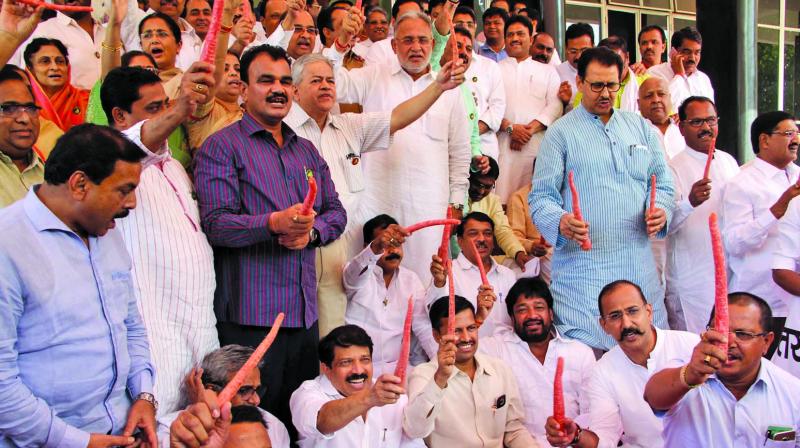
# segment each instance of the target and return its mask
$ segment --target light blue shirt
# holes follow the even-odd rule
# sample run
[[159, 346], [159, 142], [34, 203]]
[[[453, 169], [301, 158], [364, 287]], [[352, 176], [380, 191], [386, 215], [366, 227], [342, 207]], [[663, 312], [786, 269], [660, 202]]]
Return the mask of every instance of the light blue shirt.
[[701, 386], [688, 392], [678, 403], [665, 413], [663, 435], [666, 447], [800, 447], [800, 441], [796, 440], [783, 442], [767, 440], [766, 435], [769, 426], [788, 427], [795, 431], [800, 430], [800, 379], [794, 377], [762, 357], [759, 373], [756, 380], [744, 396], [738, 401], [716, 376], [712, 376]]
[[[555, 242], [551, 287], [558, 330], [567, 337], [579, 340], [593, 347], [608, 349], [616, 343], [599, 326], [598, 294], [605, 285], [615, 280], [626, 279], [639, 285], [654, 309], [654, 324], [662, 329], [667, 326], [663, 287], [660, 283], [646, 230], [645, 213], [649, 206], [650, 176], [655, 173], [657, 179], [656, 206], [665, 210], [669, 221], [672, 214], [674, 187], [658, 138], [651, 127], [640, 115], [615, 109], [608, 123], [604, 124], [601, 119], [580, 106], [558, 120], [547, 130], [537, 157], [529, 203], [533, 221], [548, 242]], [[575, 241], [565, 239], [559, 232], [559, 223], [563, 214], [572, 212], [572, 198], [567, 179], [568, 171], [573, 171], [584, 219], [588, 222], [593, 248], [584, 252]], [[666, 225], [657, 237], [662, 238], [666, 235]]]
[[89, 247], [40, 201], [33, 190], [23, 199], [0, 211], [0, 297], [0, 442], [0, 446], [87, 447], [90, 433], [122, 433], [132, 398], [142, 392], [152, 392], [154, 369], [150, 361], [146, 331], [137, 308], [131, 280], [131, 263], [122, 239], [114, 228], [105, 237], [89, 237]]
[[496, 62], [498, 62], [508, 57], [505, 47], [498, 52], [496, 52], [487, 44], [482, 44], [478, 49], [478, 54], [488, 58]]

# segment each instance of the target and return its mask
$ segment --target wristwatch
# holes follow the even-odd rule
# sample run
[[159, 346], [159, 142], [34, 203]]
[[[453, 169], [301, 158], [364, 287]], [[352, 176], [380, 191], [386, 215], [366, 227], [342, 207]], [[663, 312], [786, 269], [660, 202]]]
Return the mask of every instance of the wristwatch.
[[452, 204], [452, 206], [455, 210], [462, 211], [463, 211], [464, 205], [462, 204]]
[[314, 228], [312, 228], [309, 233], [309, 245], [313, 247], [318, 247], [320, 242], [320, 236], [318, 231]]
[[135, 397], [134, 401], [142, 400], [147, 402], [151, 404], [156, 412], [158, 409], [158, 403], [153, 394], [145, 392], [142, 392]]
[[573, 446], [578, 444], [583, 431], [583, 430], [576, 422], [577, 431], [574, 438], [573, 439], [570, 443], [569, 446]]
[[513, 125], [510, 125], [505, 128], [505, 132], [509, 135], [512, 135], [513, 133]]

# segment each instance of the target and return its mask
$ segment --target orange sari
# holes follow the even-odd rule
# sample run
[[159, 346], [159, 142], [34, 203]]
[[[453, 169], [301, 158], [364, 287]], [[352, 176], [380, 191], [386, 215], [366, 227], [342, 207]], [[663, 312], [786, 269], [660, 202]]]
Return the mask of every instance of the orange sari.
[[51, 97], [48, 97], [44, 90], [31, 72], [26, 70], [28, 74], [36, 103], [41, 107], [40, 116], [49, 119], [65, 132], [75, 125], [84, 123], [90, 92], [89, 90], [79, 89], [71, 85], [71, 79], [70, 72], [67, 73], [67, 80], [64, 87]]

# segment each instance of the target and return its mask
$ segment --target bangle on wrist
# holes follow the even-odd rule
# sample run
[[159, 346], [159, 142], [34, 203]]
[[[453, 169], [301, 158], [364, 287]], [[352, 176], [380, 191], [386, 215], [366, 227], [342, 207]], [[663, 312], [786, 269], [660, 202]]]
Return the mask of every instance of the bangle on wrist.
[[571, 444], [568, 445], [573, 446], [579, 443], [582, 433], [583, 429], [576, 423], [577, 431], [573, 439], [570, 443]]
[[679, 374], [681, 383], [687, 388], [691, 390], [699, 386], [701, 384], [697, 384], [693, 385], [689, 384], [686, 378], [686, 372], [688, 367], [688, 363], [682, 367], [681, 368]]
[[225, 24], [220, 24], [220, 31], [224, 33], [230, 33], [232, 30], [233, 25], [229, 26], [223, 25]]
[[104, 49], [112, 52], [116, 52], [120, 51], [123, 47], [123, 45], [121, 44], [116, 46], [108, 45], [104, 40], [101, 44], [102, 49]]
[[335, 47], [339, 52], [343, 53], [349, 50], [349, 45], [344, 45], [340, 44], [339, 40], [337, 38], [334, 42]]

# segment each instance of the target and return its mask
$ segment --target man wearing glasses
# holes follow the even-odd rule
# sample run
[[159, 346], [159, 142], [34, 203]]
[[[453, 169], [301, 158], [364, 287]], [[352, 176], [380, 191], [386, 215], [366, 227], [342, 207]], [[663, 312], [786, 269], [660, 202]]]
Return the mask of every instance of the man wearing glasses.
[[756, 158], [742, 166], [739, 174], [732, 178], [725, 190], [722, 201], [723, 223], [722, 232], [731, 276], [729, 285], [732, 291], [748, 291], [767, 300], [774, 316], [787, 316], [790, 303], [796, 300], [792, 287], [783, 287], [785, 277], [793, 277], [795, 269], [793, 254], [790, 263], [779, 269], [773, 282], [773, 255], [779, 248], [779, 224], [792, 215], [788, 211], [797, 207], [791, 205], [800, 192], [797, 182], [800, 175], [800, 168], [794, 163], [800, 143], [794, 117], [784, 111], [775, 111], [761, 114], [751, 124], [751, 142]]
[[[669, 227], [667, 242], [666, 288], [666, 302], [669, 310], [674, 312], [671, 328], [687, 330], [699, 334], [707, 323], [705, 318], [713, 306], [714, 282], [708, 280], [714, 277], [713, 253], [707, 219], [711, 213], [721, 214], [723, 192], [732, 178], [738, 174], [739, 168], [735, 159], [724, 151], [711, 147], [718, 135], [718, 119], [715, 105], [710, 99], [703, 97], [689, 97], [678, 109], [680, 121], [679, 128], [686, 142], [686, 148], [668, 162], [675, 184], [674, 214]], [[703, 178], [709, 151], [714, 151], [708, 178]]]
[[702, 37], [695, 27], [686, 27], [675, 32], [671, 39], [670, 61], [651, 67], [648, 73], [664, 78], [669, 82], [673, 103], [679, 105], [687, 98], [691, 96], [704, 96], [714, 101], [714, 90], [707, 75], [698, 69], [701, 57], [702, 43]]
[[[659, 140], [651, 126], [638, 114], [613, 109], [614, 97], [620, 87], [619, 80], [623, 64], [619, 55], [608, 48], [593, 48], [585, 51], [578, 62], [578, 86], [583, 96], [580, 106], [552, 124], [546, 134], [537, 157], [529, 202], [534, 223], [546, 240], [554, 245], [551, 290], [554, 296], [558, 330], [595, 348], [608, 349], [616, 343], [597, 326], [597, 304], [592, 299], [608, 282], [624, 278], [639, 284], [652, 301], [655, 325], [665, 329], [667, 322], [663, 299], [663, 288], [657, 274], [649, 237], [664, 238], [673, 203], [673, 184]], [[574, 173], [584, 220], [575, 219], [567, 181], [569, 172]], [[651, 174], [657, 177], [656, 206], [652, 213], [648, 211]], [[580, 246], [590, 236], [594, 246], [590, 251], [582, 250]]]
[[[727, 335], [711, 329], [703, 333], [701, 342], [696, 345], [689, 361], [671, 362], [671, 366], [653, 375], [645, 386], [644, 398], [657, 415], [663, 416], [663, 435], [665, 446], [706, 447], [794, 447], [798, 446], [795, 432], [800, 426], [800, 381], [764, 358], [774, 338], [771, 309], [763, 299], [748, 293], [741, 292], [728, 295], [730, 330]], [[710, 323], [715, 319], [712, 312]]]
[[[617, 280], [605, 286], [598, 296], [599, 322], [605, 332], [616, 340], [619, 344], [603, 355], [595, 365], [586, 392], [590, 404], [588, 430], [569, 418], [560, 428], [552, 416], [548, 418], [545, 427], [550, 445], [558, 447], [572, 446], [578, 448], [617, 447], [620, 440], [625, 447], [658, 448], [664, 446], [661, 436], [662, 424], [642, 397], [648, 378], [654, 373], [665, 367], [687, 363], [691, 357], [692, 349], [699, 340], [697, 335], [681, 331], [663, 330], [653, 326], [653, 307], [646, 299], [639, 286], [626, 280]], [[685, 446], [735, 446], [731, 445], [698, 445]]]

